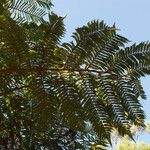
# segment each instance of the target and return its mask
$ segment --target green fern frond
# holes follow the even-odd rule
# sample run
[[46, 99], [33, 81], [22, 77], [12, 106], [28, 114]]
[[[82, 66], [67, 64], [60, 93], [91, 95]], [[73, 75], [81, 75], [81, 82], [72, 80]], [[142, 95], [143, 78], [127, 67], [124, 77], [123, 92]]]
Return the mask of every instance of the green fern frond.
[[125, 45], [128, 41], [127, 39], [117, 34], [116, 35], [116, 30], [114, 26], [113, 27], [109, 27], [104, 24], [102, 20], [102, 22], [97, 21], [93, 21], [87, 24], [88, 25], [77, 29], [75, 33], [73, 33], [74, 42], [69, 43], [71, 44], [65, 43], [63, 45], [68, 53], [69, 57], [65, 60], [65, 64], [64, 67], [70, 68], [74, 67], [79, 68], [81, 67], [80, 64], [83, 64], [84, 68], [89, 69], [94, 69], [102, 71], [107, 69], [110, 65], [109, 65], [108, 61], [112, 55], [119, 51], [120, 47], [124, 47]]
[[139, 96], [143, 99], [146, 100], [146, 95], [141, 82], [140, 80], [136, 80], [135, 82], [135, 86], [134, 87], [135, 91], [137, 91], [138, 95]]
[[34, 22], [38, 24], [42, 22], [43, 18], [43, 16], [45, 16], [50, 8], [51, 8], [52, 4], [50, 0], [11, 0], [13, 1], [9, 0], [4, 3], [7, 10], [8, 9], [9, 9], [11, 14], [11, 17], [15, 20], [20, 23], [30, 22]]
[[[138, 73], [138, 70], [142, 70], [142, 66], [143, 68], [147, 68], [147, 72], [148, 74], [148, 68], [149, 62], [150, 56], [149, 58], [150, 50], [150, 46], [149, 42], [144, 42], [142, 43], [141, 43], [137, 45], [135, 45], [135, 44], [130, 47], [125, 48], [125, 50], [121, 50], [114, 55], [113, 58], [114, 61], [112, 61], [113, 63], [112, 65], [114, 66], [114, 70], [118, 71], [117, 70], [117, 68], [119, 68], [121, 72], [122, 75], [123, 71], [126, 75], [128, 71], [130, 72], [134, 71]], [[146, 69], [144, 69], [145, 70], [146, 72]], [[148, 67], [145, 67], [146, 66]]]
[[[96, 94], [94, 83], [92, 80], [94, 80], [92, 76], [89, 74], [84, 74], [86, 73], [82, 74], [82, 80], [81, 78], [82, 84], [81, 86], [82, 88], [81, 92], [83, 96], [82, 106], [83, 104], [84, 113], [86, 113], [87, 117], [92, 124], [94, 129], [101, 139], [103, 139], [105, 137], [107, 139], [109, 139], [110, 133], [112, 129], [109, 121], [109, 117], [106, 111], [105, 110], [103, 103], [101, 103], [101, 98], [100, 100]], [[92, 110], [91, 112], [88, 110]]]
[[117, 86], [119, 93], [120, 96], [122, 101], [122, 105], [123, 105], [128, 117], [134, 122], [134, 124], [142, 126], [144, 126], [144, 121], [145, 117], [144, 113], [142, 109], [142, 107], [138, 99], [139, 95], [139, 93], [136, 93], [136, 90], [138, 90], [134, 88], [137, 88], [132, 86], [136, 83], [132, 81], [130, 81], [127, 79], [123, 79], [118, 81]]

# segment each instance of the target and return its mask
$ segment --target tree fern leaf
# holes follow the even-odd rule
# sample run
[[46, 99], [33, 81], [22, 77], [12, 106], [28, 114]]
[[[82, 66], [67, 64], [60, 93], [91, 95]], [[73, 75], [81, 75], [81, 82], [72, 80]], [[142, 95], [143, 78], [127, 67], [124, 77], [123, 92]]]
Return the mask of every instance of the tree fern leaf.
[[120, 80], [117, 85], [118, 85], [118, 89], [120, 94], [122, 98], [123, 105], [124, 105], [126, 109], [127, 107], [127, 113], [129, 113], [129, 117], [131, 117], [133, 122], [134, 119], [134, 124], [141, 125], [139, 126], [144, 126], [144, 118], [145, 118], [143, 114], [144, 114], [142, 109], [140, 108], [142, 107], [139, 102], [137, 98], [138, 97], [133, 97], [136, 96], [132, 93], [134, 92], [133, 89], [129, 83], [128, 85], [128, 80]]
[[62, 115], [67, 126], [69, 126], [68, 125], [74, 129], [78, 128], [83, 129], [83, 122], [81, 118], [82, 118], [81, 113], [82, 107], [81, 109], [80, 99], [78, 98], [78, 94], [77, 90], [73, 85], [68, 82], [62, 77], [57, 76], [53, 76], [52, 79], [50, 76], [49, 80], [50, 78], [49, 82], [50, 82], [52, 86], [51, 89], [54, 95], [59, 98], [60, 104], [60, 111], [62, 114], [60, 115]]
[[136, 80], [135, 83], [135, 89], [137, 90], [138, 96], [139, 96], [143, 99], [146, 100], [146, 95], [144, 91], [143, 87], [140, 80]]
[[[92, 84], [92, 78], [87, 74], [82, 74], [82, 92], [84, 96], [83, 96], [84, 98], [82, 102], [83, 108], [85, 108], [86, 112], [87, 115], [89, 119], [93, 125], [95, 130], [99, 135], [100, 136], [104, 137], [106, 136], [109, 140], [109, 134], [111, 131], [111, 129], [109, 121], [108, 115], [104, 108], [103, 107], [105, 106], [103, 106], [98, 98], [95, 93], [94, 90], [95, 87]], [[100, 131], [100, 135], [99, 133]]]
[[108, 80], [107, 77], [103, 77], [105, 76], [98, 78], [99, 85], [103, 92], [103, 93], [107, 99], [108, 104], [110, 104], [112, 112], [113, 114], [114, 112], [114, 123], [122, 125], [128, 125], [128, 121], [125, 116], [121, 103], [120, 104], [116, 97], [113, 91], [113, 87], [112, 86], [107, 80]]
[[[135, 70], [136, 66], [137, 68], [142, 65], [145, 60], [149, 60], [150, 46], [150, 45], [147, 41], [146, 43], [141, 43], [137, 45], [135, 45], [135, 44], [130, 47], [126, 48], [125, 50], [121, 50], [116, 53], [113, 57], [113, 62], [112, 66], [114, 66], [114, 70], [118, 70], [117, 69], [118, 66], [122, 66], [122, 67], [125, 72], [130, 68], [132, 69], [133, 67]], [[148, 61], [145, 62], [148, 63]]]
[[27, 22], [31, 22], [32, 21], [37, 23], [41, 23], [42, 19], [45, 14], [47, 14], [47, 10], [49, 10], [52, 5], [52, 2], [51, 4], [50, 0], [43, 1], [39, 0], [12, 0], [14, 1], [9, 1], [8, 5], [7, 3], [9, 9], [10, 9], [11, 14], [12, 18], [13, 18], [17, 21], [21, 23], [23, 23], [27, 21]]
[[58, 106], [59, 106], [56, 102], [57, 97], [54, 97], [51, 93], [47, 93], [44, 88], [43, 85], [34, 80], [30, 83], [31, 95], [31, 96], [33, 99], [33, 106], [34, 120], [38, 122], [38, 128], [46, 128], [50, 122], [52, 124], [57, 121], [57, 114]]

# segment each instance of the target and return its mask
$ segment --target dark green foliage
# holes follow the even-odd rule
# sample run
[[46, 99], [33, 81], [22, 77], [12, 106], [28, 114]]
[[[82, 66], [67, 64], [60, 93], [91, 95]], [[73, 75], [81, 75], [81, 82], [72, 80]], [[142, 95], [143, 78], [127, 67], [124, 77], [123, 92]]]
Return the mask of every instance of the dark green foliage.
[[[130, 128], [132, 124], [144, 127], [144, 120], [145, 116], [139, 98], [146, 98], [140, 81], [140, 77], [150, 73], [150, 46], [149, 42], [145, 42], [125, 48], [129, 41], [125, 38], [119, 35], [115, 26], [109, 27], [104, 22], [96, 21], [89, 22], [87, 25], [77, 29], [73, 36], [73, 41], [69, 43], [61, 43], [61, 38], [63, 37], [65, 30], [63, 22], [64, 17], [60, 17], [53, 13], [49, 13], [49, 21], [43, 21], [39, 26], [33, 23], [18, 25], [11, 17], [15, 14], [17, 9], [21, 9], [21, 19], [19, 16], [19, 12], [17, 12], [17, 21], [22, 22], [22, 18], [28, 21], [39, 21], [34, 18], [36, 15], [42, 17], [44, 12], [36, 10], [31, 11], [31, 18], [25, 15], [25, 8], [30, 7], [23, 1], [12, 1], [10, 14], [4, 12], [3, 10], [0, 16], [0, 95], [0, 120], [3, 127], [0, 132], [0, 146], [14, 149], [19, 147], [19, 149], [39, 149], [43, 148], [52, 149], [52, 142], [55, 145], [53, 149], [58, 149], [60, 143], [59, 139], [67, 138], [65, 133], [71, 131], [73, 142], [77, 133], [83, 134], [85, 127], [85, 121], [89, 121], [92, 125], [94, 131], [100, 140], [111, 143], [110, 139], [110, 135], [113, 129], [117, 129], [119, 133], [123, 136], [127, 134], [132, 138], [132, 134], [130, 132]], [[49, 8], [50, 3], [39, 3], [42, 1], [30, 1], [33, 8], [37, 5], [44, 8]], [[63, 138], [57, 136], [51, 137], [51, 130], [57, 132], [59, 129]], [[74, 142], [72, 150], [78, 148]], [[5, 9], [4, 5], [0, 5]]]

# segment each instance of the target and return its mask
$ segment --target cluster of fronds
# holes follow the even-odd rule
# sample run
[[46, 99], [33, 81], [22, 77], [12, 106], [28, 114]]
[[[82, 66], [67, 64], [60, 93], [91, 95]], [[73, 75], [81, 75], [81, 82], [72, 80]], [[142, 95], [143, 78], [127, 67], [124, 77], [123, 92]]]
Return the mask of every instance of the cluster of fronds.
[[[25, 104], [19, 104], [18, 112], [14, 109], [10, 102], [27, 101], [30, 112], [28, 116], [31, 120], [26, 120], [24, 114], [19, 122], [24, 128], [26, 124], [33, 125], [29, 128], [35, 128], [39, 131], [46, 129], [50, 125], [54, 125], [61, 121], [65, 127], [75, 131], [83, 131], [87, 120], [91, 122], [94, 130], [100, 139], [107, 139], [110, 143], [110, 135], [113, 129], [117, 129], [122, 136], [128, 134], [131, 138], [130, 128], [132, 124], [140, 126], [144, 126], [144, 119], [145, 117], [139, 98], [146, 99], [139, 77], [150, 74], [150, 42], [144, 42], [137, 45], [135, 44], [129, 47], [125, 47], [129, 41], [125, 38], [119, 35], [115, 26], [109, 27], [102, 21], [95, 21], [90, 22], [85, 26], [76, 29], [76, 31], [73, 35], [73, 42], [60, 44], [65, 30], [63, 22], [64, 18], [60, 17], [53, 13], [49, 14], [49, 21], [43, 23], [39, 26], [32, 24], [19, 26], [8, 14], [2, 13], [0, 17], [0, 91], [1, 107], [7, 106], [11, 107], [8, 114], [1, 108], [1, 124], [6, 124], [9, 115], [12, 116], [16, 113], [24, 113]], [[11, 5], [14, 10], [16, 8], [15, 3]], [[1, 136], [6, 130], [1, 130]], [[18, 132], [23, 132], [21, 127]], [[41, 5], [44, 7], [47, 5]]]

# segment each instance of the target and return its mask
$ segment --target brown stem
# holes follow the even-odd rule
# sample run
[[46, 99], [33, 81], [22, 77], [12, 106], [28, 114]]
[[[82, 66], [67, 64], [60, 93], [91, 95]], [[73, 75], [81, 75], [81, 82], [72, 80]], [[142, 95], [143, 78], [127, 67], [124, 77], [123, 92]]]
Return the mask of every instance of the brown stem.
[[0, 73], [13, 73], [20, 72], [18, 73], [27, 72], [39, 72], [54, 71], [64, 71], [79, 72], [93, 72], [101, 74], [101, 73], [105, 73], [105, 70], [104, 72], [102, 71], [98, 71], [93, 69], [87, 70], [89, 69], [71, 69], [57, 68], [45, 68], [41, 67], [39, 68], [21, 68], [7, 69], [0, 69]]

